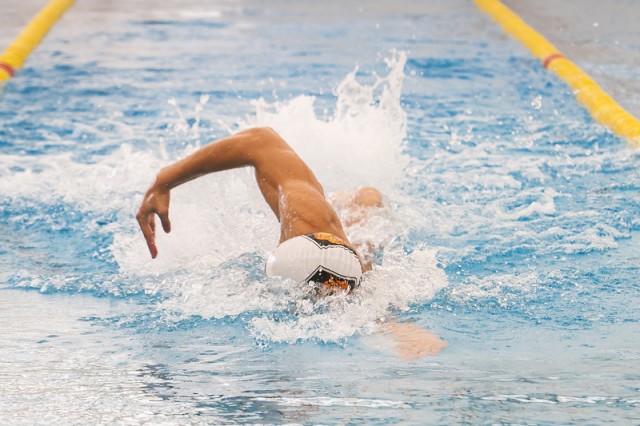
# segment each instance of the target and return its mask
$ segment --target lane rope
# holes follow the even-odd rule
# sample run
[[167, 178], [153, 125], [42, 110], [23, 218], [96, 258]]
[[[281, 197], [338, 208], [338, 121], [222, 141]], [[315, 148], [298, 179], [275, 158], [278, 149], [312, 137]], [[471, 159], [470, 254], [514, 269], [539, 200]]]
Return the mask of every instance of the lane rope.
[[543, 66], [553, 72], [572, 88], [577, 99], [589, 112], [595, 121], [609, 128], [617, 135], [627, 140], [630, 146], [634, 148], [640, 148], [640, 121], [623, 108], [619, 104], [600, 88], [598, 84], [576, 65], [568, 59], [540, 34], [526, 23], [516, 14], [499, 0], [474, 0], [477, 7], [490, 16], [510, 35], [528, 48], [535, 57], [541, 61]]
[[0, 84], [14, 76], [18, 70], [22, 67], [27, 58], [37, 46], [52, 27], [73, 4], [75, 0], [51, 0], [47, 5], [42, 8], [23, 30], [14, 41], [0, 56]]

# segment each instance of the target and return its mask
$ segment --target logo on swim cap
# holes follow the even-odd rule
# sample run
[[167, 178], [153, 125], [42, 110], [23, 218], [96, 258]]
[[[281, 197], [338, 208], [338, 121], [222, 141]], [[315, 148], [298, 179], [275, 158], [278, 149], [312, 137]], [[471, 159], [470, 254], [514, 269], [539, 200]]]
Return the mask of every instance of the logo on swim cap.
[[312, 275], [305, 280], [307, 283], [314, 283], [320, 286], [322, 286], [317, 289], [327, 294], [333, 294], [338, 291], [342, 291], [351, 292], [356, 287], [358, 283], [357, 279], [348, 277], [341, 276], [331, 271], [326, 270], [320, 266]]
[[332, 234], [321, 232], [317, 232], [319, 233], [315, 233], [308, 235], [321, 246], [338, 245], [344, 246], [350, 248], [346, 242]]
[[290, 278], [302, 283], [313, 283], [318, 293], [331, 294], [341, 291], [351, 292], [358, 285], [362, 275], [362, 267], [358, 256], [354, 249], [343, 240], [328, 233], [314, 233], [291, 238], [281, 243], [269, 256], [266, 263], [266, 272], [268, 276], [280, 276]]

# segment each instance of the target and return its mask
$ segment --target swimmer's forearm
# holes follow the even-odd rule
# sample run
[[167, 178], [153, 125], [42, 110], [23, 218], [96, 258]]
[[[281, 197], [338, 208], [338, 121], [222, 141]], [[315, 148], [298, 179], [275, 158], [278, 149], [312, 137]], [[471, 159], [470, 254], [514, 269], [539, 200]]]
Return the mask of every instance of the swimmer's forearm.
[[247, 165], [246, 160], [246, 155], [236, 147], [238, 141], [236, 136], [232, 136], [207, 145], [191, 155], [179, 161], [160, 170], [156, 178], [155, 186], [168, 190], [204, 175], [215, 172], [243, 166]]
[[270, 136], [267, 129], [252, 129], [219, 140], [205, 146], [193, 154], [171, 165], [164, 168], [158, 173], [154, 186], [160, 189], [169, 190], [189, 181], [210, 173], [252, 165], [257, 153], [265, 145], [260, 143]]

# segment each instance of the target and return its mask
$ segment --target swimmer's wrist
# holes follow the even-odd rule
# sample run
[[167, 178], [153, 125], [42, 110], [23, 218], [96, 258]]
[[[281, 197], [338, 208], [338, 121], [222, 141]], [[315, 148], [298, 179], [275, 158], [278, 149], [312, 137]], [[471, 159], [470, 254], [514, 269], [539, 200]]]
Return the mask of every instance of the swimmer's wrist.
[[163, 192], [167, 192], [171, 190], [175, 185], [171, 185], [171, 180], [170, 180], [167, 172], [167, 168], [163, 168], [157, 173], [155, 180], [152, 185], [152, 189]]

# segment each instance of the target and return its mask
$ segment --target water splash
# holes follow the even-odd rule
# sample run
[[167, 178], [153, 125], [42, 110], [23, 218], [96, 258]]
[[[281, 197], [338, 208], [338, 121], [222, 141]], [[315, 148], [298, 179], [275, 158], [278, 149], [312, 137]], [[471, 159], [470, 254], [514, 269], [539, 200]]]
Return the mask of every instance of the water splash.
[[[256, 191], [248, 198], [242, 196], [255, 184], [244, 177], [227, 175], [214, 177], [223, 185], [236, 187], [224, 193], [205, 195], [214, 199], [225, 200], [224, 208], [217, 208], [209, 220], [221, 222], [207, 232], [218, 236], [209, 246], [220, 247], [222, 256], [204, 261], [201, 255], [185, 259], [180, 253], [193, 253], [193, 244], [202, 233], [189, 236], [187, 246], [172, 241], [170, 257], [181, 259], [179, 263], [189, 265], [189, 274], [172, 283], [165, 282], [157, 291], [173, 294], [162, 304], [165, 309], [211, 318], [219, 318], [253, 312], [250, 325], [253, 334], [262, 340], [291, 342], [311, 338], [327, 341], [338, 341], [356, 333], [367, 333], [376, 329], [378, 322], [391, 315], [390, 310], [401, 310], [430, 299], [447, 281], [435, 258], [435, 250], [419, 247], [409, 256], [402, 250], [409, 224], [399, 218], [415, 217], [392, 202], [366, 219], [367, 226], [357, 225], [347, 230], [355, 241], [372, 241], [385, 246], [381, 266], [368, 275], [362, 287], [351, 297], [338, 296], [321, 301], [310, 301], [308, 290], [293, 282], [267, 279], [262, 274], [264, 256], [275, 243], [268, 235], [275, 235], [275, 229], [259, 232], [273, 219], [265, 210]], [[262, 99], [253, 102], [257, 113], [241, 123], [240, 127], [269, 126], [278, 131], [311, 166], [325, 186], [334, 190], [370, 185], [382, 188], [389, 201], [400, 196], [394, 185], [400, 178], [408, 160], [402, 153], [406, 131], [406, 115], [399, 104], [406, 53], [394, 52], [386, 62], [390, 73], [384, 77], [377, 76], [370, 86], [356, 80], [357, 68], [335, 88], [336, 105], [333, 117], [321, 117], [315, 112], [314, 97], [302, 96], [270, 104]], [[199, 218], [187, 212], [198, 210], [191, 205], [173, 215], [187, 218], [193, 230]], [[242, 230], [252, 225], [255, 231], [243, 235]], [[184, 189], [194, 195], [204, 188]], [[141, 271], [146, 267], [136, 262], [133, 268]], [[177, 266], [175, 262], [162, 271], [169, 272]], [[247, 253], [255, 253], [247, 263]], [[224, 229], [233, 230], [226, 236]], [[237, 217], [243, 223], [233, 223]], [[261, 243], [255, 252], [258, 238]]]
[[182, 134], [195, 142], [194, 148], [200, 148], [200, 128], [201, 114], [210, 98], [208, 94], [202, 94], [194, 107], [194, 117], [191, 124], [184, 114], [176, 99], [172, 97], [168, 99], [167, 103], [175, 109], [178, 118], [171, 126], [176, 133]]
[[386, 76], [375, 76], [375, 81], [370, 85], [359, 82], [356, 77], [358, 70], [357, 66], [335, 89], [336, 103], [334, 115], [326, 119], [319, 117], [315, 110], [315, 98], [311, 96], [299, 96], [291, 100], [269, 104], [263, 98], [253, 102], [256, 109], [256, 114], [240, 123], [241, 127], [268, 126], [279, 132], [311, 167], [328, 190], [333, 191], [367, 185], [379, 187], [384, 191], [394, 191], [394, 186], [402, 176], [408, 158], [402, 154], [406, 135], [406, 113], [401, 106], [400, 97], [404, 76], [404, 67], [407, 59], [406, 52], [392, 51], [390, 57], [385, 60], [389, 70]]
[[[74, 271], [51, 282], [43, 276], [26, 273], [16, 277], [17, 284], [47, 291], [91, 291], [116, 297], [144, 293], [159, 301], [158, 309], [172, 318], [202, 317], [206, 319], [245, 316], [251, 332], [260, 339], [291, 342], [311, 338], [327, 341], [338, 341], [356, 333], [367, 333], [392, 312], [429, 299], [446, 281], [443, 271], [438, 267], [433, 249], [411, 247], [412, 255], [407, 256], [408, 229], [417, 216], [396, 200], [403, 198], [396, 186], [408, 161], [402, 153], [406, 135], [406, 114], [399, 103], [407, 55], [403, 52], [392, 52], [385, 62], [390, 72], [384, 76], [375, 75], [372, 84], [358, 82], [356, 68], [335, 87], [335, 113], [330, 117], [316, 114], [313, 97], [302, 96], [270, 104], [261, 99], [254, 102], [256, 114], [241, 121], [240, 127], [271, 126], [281, 133], [309, 164], [330, 192], [369, 184], [378, 187], [385, 193], [388, 206], [369, 215], [366, 226], [354, 226], [347, 229], [354, 241], [373, 241], [381, 248], [380, 267], [368, 274], [366, 282], [352, 297], [311, 302], [305, 289], [294, 283], [264, 277], [264, 257], [277, 244], [278, 224], [261, 197], [251, 170], [241, 169], [204, 177], [172, 191], [171, 210], [172, 234], [157, 234], [159, 257], [152, 262], [133, 217], [145, 189], [161, 167], [197, 149], [203, 132], [199, 125], [209, 98], [203, 94], [190, 115], [181, 109], [175, 99], [169, 99], [177, 114], [166, 127], [171, 132], [184, 135], [191, 142], [180, 151], [169, 150], [165, 141], [139, 146], [119, 143], [117, 135], [102, 135], [117, 148], [87, 164], [78, 162], [69, 154], [12, 158], [4, 157], [0, 168], [4, 177], [0, 183], [0, 191], [15, 200], [33, 200], [43, 217], [51, 206], [61, 205], [88, 219], [107, 215], [113, 218], [104, 225], [91, 227], [91, 232], [111, 242], [106, 255], [115, 266], [114, 274], [85, 279], [91, 271]], [[21, 169], [17, 171], [11, 163], [21, 163]], [[40, 184], [50, 182], [49, 188]]]
[[[207, 198], [225, 200], [224, 208], [218, 208], [208, 220], [221, 222], [205, 233], [217, 234], [216, 240], [206, 245], [220, 248], [221, 256], [204, 261], [202, 255], [185, 259], [181, 253], [193, 253], [193, 242], [201, 238], [202, 232], [189, 236], [187, 246], [172, 241], [170, 257], [188, 264], [189, 273], [170, 283], [164, 282], [156, 291], [173, 294], [162, 305], [164, 309], [210, 318], [241, 315], [251, 311], [250, 328], [255, 337], [269, 341], [293, 342], [310, 338], [335, 342], [357, 333], [369, 333], [376, 329], [379, 322], [390, 316], [392, 311], [406, 309], [409, 305], [426, 301], [447, 283], [444, 273], [438, 266], [435, 250], [418, 246], [408, 257], [403, 247], [408, 238], [406, 231], [416, 216], [406, 207], [400, 207], [392, 201], [401, 197], [395, 185], [402, 175], [408, 159], [402, 154], [406, 132], [406, 114], [399, 103], [406, 58], [405, 52], [393, 52], [386, 62], [390, 72], [385, 76], [377, 76], [370, 86], [356, 80], [357, 67], [335, 88], [336, 104], [334, 115], [327, 118], [316, 114], [313, 97], [303, 96], [270, 104], [262, 99], [253, 102], [257, 112], [240, 123], [240, 127], [269, 126], [278, 131], [311, 166], [325, 186], [334, 190], [370, 185], [384, 189], [388, 205], [373, 212], [362, 222], [346, 229], [355, 242], [374, 242], [385, 253], [378, 258], [383, 264], [369, 274], [361, 288], [349, 297], [337, 296], [319, 301], [309, 299], [309, 290], [287, 280], [267, 279], [262, 273], [264, 258], [275, 242], [269, 235], [276, 235], [272, 225], [268, 232], [259, 232], [274, 221], [261, 203], [259, 194], [254, 191], [249, 198], [242, 196], [256, 185], [245, 176], [222, 175], [214, 177], [222, 185], [236, 187], [224, 193], [206, 194]], [[188, 211], [198, 211], [191, 205], [176, 213], [197, 229], [198, 218]], [[203, 188], [192, 187], [184, 192], [202, 193]], [[136, 262], [132, 268], [142, 272], [145, 266]], [[175, 263], [162, 270], [168, 273], [179, 265]], [[253, 226], [254, 230], [243, 235], [242, 229]]]

